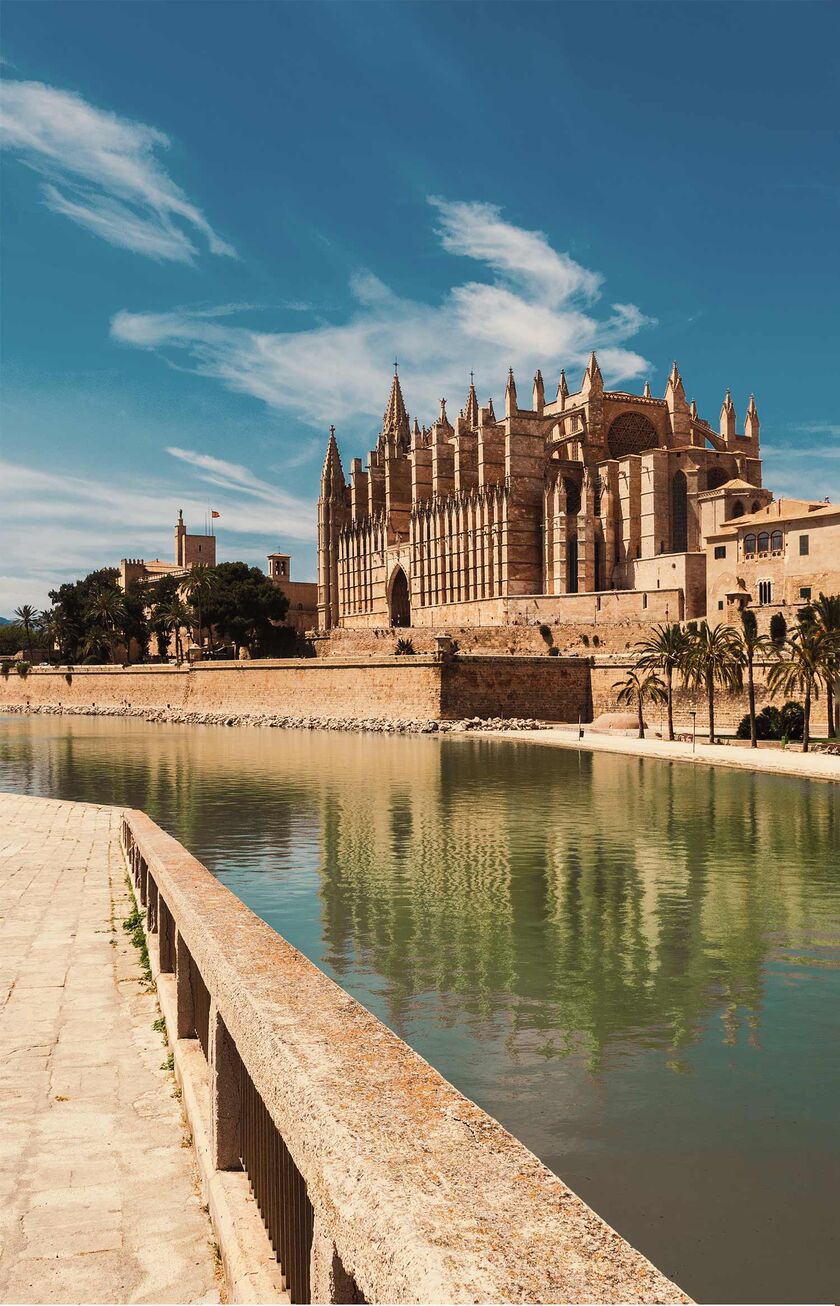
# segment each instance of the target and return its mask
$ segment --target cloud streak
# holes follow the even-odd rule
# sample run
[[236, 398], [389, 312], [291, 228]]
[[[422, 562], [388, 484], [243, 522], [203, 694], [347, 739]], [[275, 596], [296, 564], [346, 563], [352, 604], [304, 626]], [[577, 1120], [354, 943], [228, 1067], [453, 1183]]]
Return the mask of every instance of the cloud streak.
[[643, 375], [650, 364], [626, 344], [653, 320], [634, 305], [617, 303], [600, 316], [594, 308], [602, 293], [602, 277], [552, 247], [544, 233], [525, 230], [506, 222], [496, 206], [435, 198], [429, 200], [436, 216], [438, 237], [445, 252], [486, 265], [490, 276], [454, 284], [435, 305], [400, 296], [369, 270], [356, 271], [348, 282], [352, 306], [345, 322], [286, 332], [257, 331], [207, 309], [153, 313], [121, 311], [112, 319], [111, 336], [122, 344], [161, 352], [169, 360], [187, 357], [193, 371], [319, 428], [331, 421], [354, 425], [381, 415], [389, 365], [395, 349], [403, 361], [407, 403], [423, 422], [433, 419], [442, 393], [460, 407], [468, 372], [474, 368], [482, 395], [501, 391], [509, 365], [527, 377], [535, 368], [584, 367], [591, 349], [597, 349], [605, 375], [615, 382]]
[[169, 138], [159, 130], [94, 107], [77, 94], [37, 82], [8, 80], [0, 88], [0, 143], [43, 177], [42, 194], [46, 206], [114, 245], [162, 261], [192, 262], [200, 252], [193, 239], [199, 234], [212, 254], [234, 256], [235, 250], [215, 232], [199, 208], [190, 202], [162, 165], [157, 155], [169, 146]]

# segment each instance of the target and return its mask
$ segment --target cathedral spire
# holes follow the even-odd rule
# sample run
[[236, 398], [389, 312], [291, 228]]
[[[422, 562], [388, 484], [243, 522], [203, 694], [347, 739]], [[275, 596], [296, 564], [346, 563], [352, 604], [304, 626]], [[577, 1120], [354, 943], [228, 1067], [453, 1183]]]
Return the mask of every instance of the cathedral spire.
[[745, 420], [744, 434], [746, 438], [758, 441], [759, 437], [760, 426], [758, 413], [755, 401], [755, 396], [751, 394]]
[[560, 377], [557, 389], [556, 402], [560, 404], [561, 411], [564, 407], [569, 394], [568, 386], [566, 378], [565, 370], [561, 369]]
[[736, 433], [736, 414], [729, 389], [727, 389], [721, 410], [720, 415], [719, 427], [720, 435], [728, 439], [734, 437]]
[[532, 401], [534, 410], [539, 414], [543, 413], [545, 401], [545, 392], [543, 378], [540, 370], [538, 368], [534, 377], [533, 388], [533, 396]]
[[463, 411], [463, 415], [470, 430], [475, 430], [478, 426], [479, 419], [478, 404], [474, 383], [474, 376], [471, 371], [470, 376], [471, 380], [466, 405]]
[[603, 390], [603, 378], [594, 349], [590, 356], [589, 362], [585, 371], [581, 388], [581, 392], [587, 392], [591, 390]]
[[649, 399], [652, 397], [651, 388], [649, 380], [646, 380], [643, 392], [643, 398]]
[[509, 373], [505, 395], [505, 417], [510, 416], [518, 411], [516, 387], [512, 368], [509, 368]]
[[689, 410], [691, 416], [693, 420], [697, 420], [698, 416], [698, 411], [696, 401], [692, 399]]
[[492, 423], [495, 423], [497, 419], [495, 414], [492, 397], [488, 398], [487, 405], [487, 411], [489, 419]]
[[330, 425], [330, 433], [322, 473], [321, 481], [322, 497], [327, 498], [343, 490], [346, 484], [335, 434], [335, 427]]
[[398, 375], [398, 366], [395, 361], [394, 368], [394, 374], [387, 408], [384, 415], [382, 432], [385, 437], [391, 436], [400, 443], [407, 444], [410, 434], [409, 419], [404, 402]]
[[673, 412], [678, 409], [688, 411], [683, 382], [676, 361], [674, 361], [671, 372], [669, 376], [665, 394], [665, 398], [668, 403], [669, 409]]

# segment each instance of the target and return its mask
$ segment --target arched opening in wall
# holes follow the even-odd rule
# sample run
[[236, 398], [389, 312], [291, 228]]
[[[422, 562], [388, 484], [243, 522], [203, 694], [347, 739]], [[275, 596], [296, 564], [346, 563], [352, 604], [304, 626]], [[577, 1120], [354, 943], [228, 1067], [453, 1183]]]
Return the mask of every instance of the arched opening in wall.
[[673, 476], [671, 491], [672, 527], [671, 552], [686, 552], [688, 547], [687, 514], [687, 481], [684, 473], [678, 470]]
[[567, 515], [578, 515], [580, 511], [581, 501], [581, 494], [579, 486], [570, 477], [563, 477], [563, 486], [566, 497], [566, 511]]
[[737, 518], [743, 516], [745, 511], [744, 505], [742, 501], [738, 500], [732, 505], [731, 518]]
[[567, 579], [566, 588], [568, 593], [578, 593], [578, 539], [577, 535], [573, 535], [568, 538], [567, 553]]
[[707, 475], [707, 490], [712, 490], [718, 488], [727, 482], [730, 478], [725, 470], [719, 466], [713, 466], [709, 471]]
[[759, 500], [755, 500], [752, 504], [750, 509], [751, 513], [757, 513], [761, 508], [761, 504]]
[[633, 412], [624, 412], [613, 421], [608, 431], [607, 442], [611, 458], [619, 458], [632, 454], [637, 454], [646, 450], [659, 447], [660, 442], [656, 429], [651, 421], [641, 413]]
[[594, 540], [594, 588], [596, 592], [602, 591], [605, 587], [604, 582], [604, 540], [596, 536]]
[[408, 582], [406, 575], [402, 567], [398, 566], [393, 573], [390, 584], [389, 603], [390, 622], [393, 627], [409, 627], [411, 622], [410, 600]]

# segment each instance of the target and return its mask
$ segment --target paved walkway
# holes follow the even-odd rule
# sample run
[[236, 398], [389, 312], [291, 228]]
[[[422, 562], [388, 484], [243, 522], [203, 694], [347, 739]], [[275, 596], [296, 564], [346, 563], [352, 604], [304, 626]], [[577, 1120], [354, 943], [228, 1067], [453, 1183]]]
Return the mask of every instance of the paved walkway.
[[120, 924], [131, 909], [118, 837], [118, 810], [0, 793], [0, 1302], [219, 1302], [220, 1288], [209, 1221], [201, 1206], [194, 1165], [171, 1075], [160, 1067], [167, 1051], [152, 1024], [159, 1014], [155, 997], [143, 983], [136, 952]]
[[698, 741], [694, 750], [691, 743], [669, 742], [664, 740], [597, 734], [584, 727], [584, 739], [579, 741], [578, 727], [557, 726], [538, 730], [491, 732], [501, 738], [520, 738], [528, 741], [569, 748], [581, 748], [631, 756], [646, 756], [703, 765], [715, 765], [801, 778], [840, 782], [840, 757], [821, 753], [801, 753], [778, 749], [754, 749], [732, 745], [710, 745]]

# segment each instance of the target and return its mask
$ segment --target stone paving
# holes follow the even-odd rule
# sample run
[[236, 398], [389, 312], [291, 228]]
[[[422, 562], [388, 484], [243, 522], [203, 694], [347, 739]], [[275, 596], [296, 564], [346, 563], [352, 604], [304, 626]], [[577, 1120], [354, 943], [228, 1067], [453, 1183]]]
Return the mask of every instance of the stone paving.
[[154, 992], [148, 988], [122, 922], [132, 909], [118, 837], [118, 809], [0, 794], [0, 1302], [220, 1302], [222, 1290], [209, 1220], [201, 1205], [193, 1156], [171, 1074], [162, 1067], [167, 1051], [153, 1024], [159, 1014]]

